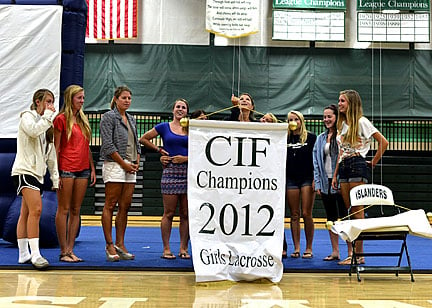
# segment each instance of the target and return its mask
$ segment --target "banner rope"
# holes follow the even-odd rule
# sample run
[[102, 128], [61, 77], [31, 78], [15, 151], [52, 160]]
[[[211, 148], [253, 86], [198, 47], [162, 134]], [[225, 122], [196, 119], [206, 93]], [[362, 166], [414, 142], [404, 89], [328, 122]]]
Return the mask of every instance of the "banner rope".
[[389, 205], [391, 204], [371, 204], [367, 206], [366, 206], [362, 209], [356, 211], [347, 215], [347, 216], [341, 218], [337, 221], [342, 220], [340, 221], [345, 220], [356, 214], [361, 212], [373, 206], [377, 205], [384, 206], [384, 205], [393, 207], [405, 210], [406, 211], [408, 211], [412, 210], [408, 208], [400, 205], [395, 204]]
[[[229, 110], [233, 108], [238, 108], [238, 106], [239, 105], [233, 105], [228, 107], [209, 113], [205, 114], [206, 117], [210, 117], [210, 116], [224, 111]], [[244, 107], [243, 108], [255, 113], [256, 114], [264, 116], [266, 114], [252, 109]], [[278, 122], [281, 123], [285, 123], [285, 121], [281, 120], [278, 119]], [[240, 110], [240, 114], [242, 108], [239, 108]]]

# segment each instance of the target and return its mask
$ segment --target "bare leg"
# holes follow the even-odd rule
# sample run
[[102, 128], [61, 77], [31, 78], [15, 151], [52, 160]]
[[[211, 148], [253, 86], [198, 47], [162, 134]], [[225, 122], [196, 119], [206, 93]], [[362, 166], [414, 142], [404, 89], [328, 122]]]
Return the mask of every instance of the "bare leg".
[[71, 202], [73, 190], [74, 180], [73, 178], [65, 178], [61, 177], [62, 184], [61, 189], [59, 189], [57, 193], [58, 203], [55, 220], [57, 234], [58, 240], [60, 247], [60, 254], [63, 255], [68, 253], [67, 234], [67, 220]]
[[[354, 212], [358, 212], [352, 215], [353, 219], [364, 219], [364, 210], [363, 212], [364, 207], [362, 204], [361, 206], [357, 206], [351, 210]], [[355, 248], [357, 253], [363, 253], [363, 241], [356, 241], [356, 245]], [[365, 183], [361, 182], [357, 182], [355, 183], [350, 183], [350, 190], [355, 187], [361, 185]]]
[[330, 230], [329, 231], [329, 235], [331, 243], [332, 249], [331, 257], [332, 256], [340, 258], [339, 247], [339, 238], [338, 234], [334, 233]]
[[28, 188], [23, 188], [22, 193], [22, 206], [20, 216], [18, 220], [17, 229], [17, 239], [28, 238], [28, 243], [30, 247], [32, 262], [37, 259], [40, 255], [39, 246], [39, 225], [42, 208], [42, 202], [41, 195], [39, 190], [35, 190]]
[[180, 253], [187, 253], [188, 251], [189, 230], [188, 213], [188, 204], [187, 195], [183, 194], [179, 196], [179, 207], [180, 223], [179, 227], [180, 239]]
[[170, 243], [169, 243], [172, 227], [172, 223], [175, 212], [177, 205], [178, 199], [178, 195], [174, 195], [162, 194], [163, 199], [164, 211], [163, 216], [161, 222], [161, 230], [163, 245], [163, 251], [164, 255], [171, 254]]
[[303, 186], [301, 189], [301, 193], [302, 213], [304, 224], [306, 243], [306, 248], [305, 253], [312, 253], [312, 248], [314, 233], [314, 224], [312, 214], [313, 207], [315, 196], [312, 186]]
[[67, 237], [67, 243], [68, 251], [72, 256], [73, 261], [83, 261], [77, 257], [73, 254], [73, 250], [76, 237], [80, 224], [80, 211], [83, 200], [87, 189], [88, 183], [88, 179], [75, 179], [74, 181], [71, 205], [69, 213], [69, 219]]
[[28, 238], [27, 231], [27, 224], [29, 213], [29, 209], [27, 204], [24, 198], [22, 198], [20, 213], [20, 214], [17, 225], [17, 238], [20, 239], [24, 238]]
[[300, 203], [300, 189], [287, 189], [286, 195], [287, 197], [287, 201], [290, 211], [290, 226], [292, 238], [294, 246], [294, 252], [300, 253]]
[[[359, 185], [364, 184], [363, 182], [350, 182], [348, 183], [342, 183], [340, 184], [341, 188], [341, 194], [343, 198], [346, 208], [349, 209], [350, 207], [350, 198], [349, 194], [351, 189]], [[355, 212], [360, 211], [359, 213], [353, 215], [351, 219], [360, 219], [364, 218], [364, 215], [363, 206], [359, 206], [354, 209], [351, 210]], [[357, 241], [356, 244], [356, 251], [360, 253], [364, 252], [363, 251], [363, 242], [361, 241]], [[348, 256], [352, 255], [352, 248], [351, 243], [347, 242], [348, 250]]]
[[107, 245], [106, 248], [110, 255], [115, 255], [116, 251], [113, 244], [112, 235], [112, 222], [113, 212], [121, 194], [123, 183], [112, 183], [108, 182], [110, 183], [105, 183], [105, 202], [103, 210], [101, 219], [105, 240]]
[[18, 244], [19, 254], [18, 263], [24, 263], [28, 262], [31, 258], [29, 247], [29, 243], [27, 235], [27, 223], [29, 212], [28, 206], [26, 203], [24, 198], [22, 198], [20, 213], [17, 226], [17, 240]]
[[116, 216], [115, 222], [116, 230], [116, 246], [120, 247], [124, 252], [128, 252], [124, 244], [124, 241], [127, 224], [128, 218], [128, 212], [132, 202], [132, 198], [135, 186], [135, 183], [124, 183], [120, 198], [118, 202], [119, 207], [118, 208], [118, 212]]
[[34, 238], [39, 238], [39, 224], [42, 208], [42, 200], [39, 191], [28, 188], [22, 189], [23, 199], [22, 205], [24, 205], [24, 209], [22, 209], [21, 214], [28, 214], [27, 218], [25, 217], [19, 219], [19, 225], [17, 225], [17, 237], [20, 238], [27, 236], [29, 239]]

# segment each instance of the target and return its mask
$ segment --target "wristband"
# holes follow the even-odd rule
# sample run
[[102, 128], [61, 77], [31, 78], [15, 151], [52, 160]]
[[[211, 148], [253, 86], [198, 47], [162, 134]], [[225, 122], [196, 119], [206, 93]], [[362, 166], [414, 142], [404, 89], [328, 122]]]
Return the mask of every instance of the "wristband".
[[162, 153], [162, 148], [160, 147], [158, 147], [158, 151], [157, 149], [158, 153], [162, 154], [161, 151]]

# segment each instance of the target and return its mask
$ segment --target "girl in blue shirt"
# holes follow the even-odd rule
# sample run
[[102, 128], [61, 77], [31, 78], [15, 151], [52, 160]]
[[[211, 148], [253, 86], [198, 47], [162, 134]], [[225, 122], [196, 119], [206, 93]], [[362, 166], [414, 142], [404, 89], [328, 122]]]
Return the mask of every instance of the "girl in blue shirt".
[[[166, 156], [161, 181], [161, 191], [163, 199], [164, 212], [161, 222], [161, 230], [164, 249], [161, 257], [165, 259], [174, 259], [177, 257], [171, 252], [169, 241], [171, 233], [173, 217], [178, 203], [179, 207], [180, 225], [179, 224], [180, 239], [180, 250], [178, 256], [183, 259], [191, 259], [188, 250], [189, 229], [188, 222], [187, 180], [188, 142], [187, 130], [180, 125], [180, 120], [188, 115], [189, 109], [188, 102], [184, 99], [177, 99], [173, 106], [173, 120], [168, 123], [161, 123], [145, 133], [141, 138], [140, 141], [146, 148], [153, 149]], [[163, 148], [159, 148], [150, 141], [160, 135], [163, 142]]]

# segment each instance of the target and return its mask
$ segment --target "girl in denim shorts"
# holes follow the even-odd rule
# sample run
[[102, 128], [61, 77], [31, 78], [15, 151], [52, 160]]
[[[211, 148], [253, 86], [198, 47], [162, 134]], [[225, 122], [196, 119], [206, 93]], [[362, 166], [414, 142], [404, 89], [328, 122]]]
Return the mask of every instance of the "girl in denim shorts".
[[[306, 242], [306, 247], [301, 258], [309, 259], [313, 257], [312, 249], [312, 245], [314, 233], [314, 224], [312, 214], [315, 194], [312, 187], [313, 177], [313, 160], [312, 153], [316, 138], [315, 134], [306, 130], [304, 118], [300, 112], [296, 111], [289, 111], [288, 118], [289, 126], [287, 148], [286, 181], [286, 198], [290, 211], [290, 226], [294, 250], [290, 255], [293, 258], [300, 258], [300, 217], [303, 217]], [[284, 236], [284, 246], [282, 258], [286, 256], [287, 246], [286, 241]]]
[[[367, 118], [363, 116], [362, 103], [359, 93], [354, 90], [345, 90], [340, 92], [338, 105], [339, 111], [337, 125], [338, 132], [337, 139], [340, 148], [338, 160], [332, 180], [332, 187], [337, 190], [339, 181], [340, 189], [346, 208], [350, 209], [350, 199], [349, 194], [351, 189], [359, 185], [368, 183], [368, 166], [372, 168], [378, 163], [387, 147], [389, 142], [386, 139], [373, 125]], [[376, 140], [378, 144], [376, 153], [371, 161], [366, 161], [366, 156], [370, 149], [372, 138]], [[354, 219], [363, 219], [364, 215], [363, 206], [359, 206], [351, 217]], [[363, 242], [357, 241], [355, 249], [359, 253], [363, 253]], [[344, 265], [351, 265], [351, 255], [345, 259], [338, 263]], [[364, 263], [364, 258], [359, 258], [358, 263]]]
[[69, 85], [64, 92], [64, 103], [59, 113], [54, 122], [55, 144], [57, 154], [60, 177], [59, 188], [57, 195], [58, 199], [58, 206], [56, 214], [56, 230], [60, 248], [59, 261], [72, 263], [84, 261], [74, 254], [73, 250], [76, 236], [78, 232], [80, 224], [80, 208], [86, 192], [89, 177], [93, 186], [96, 181], [95, 169], [89, 144], [91, 136], [91, 129], [87, 118], [83, 111], [84, 97], [84, 89], [78, 85]]

